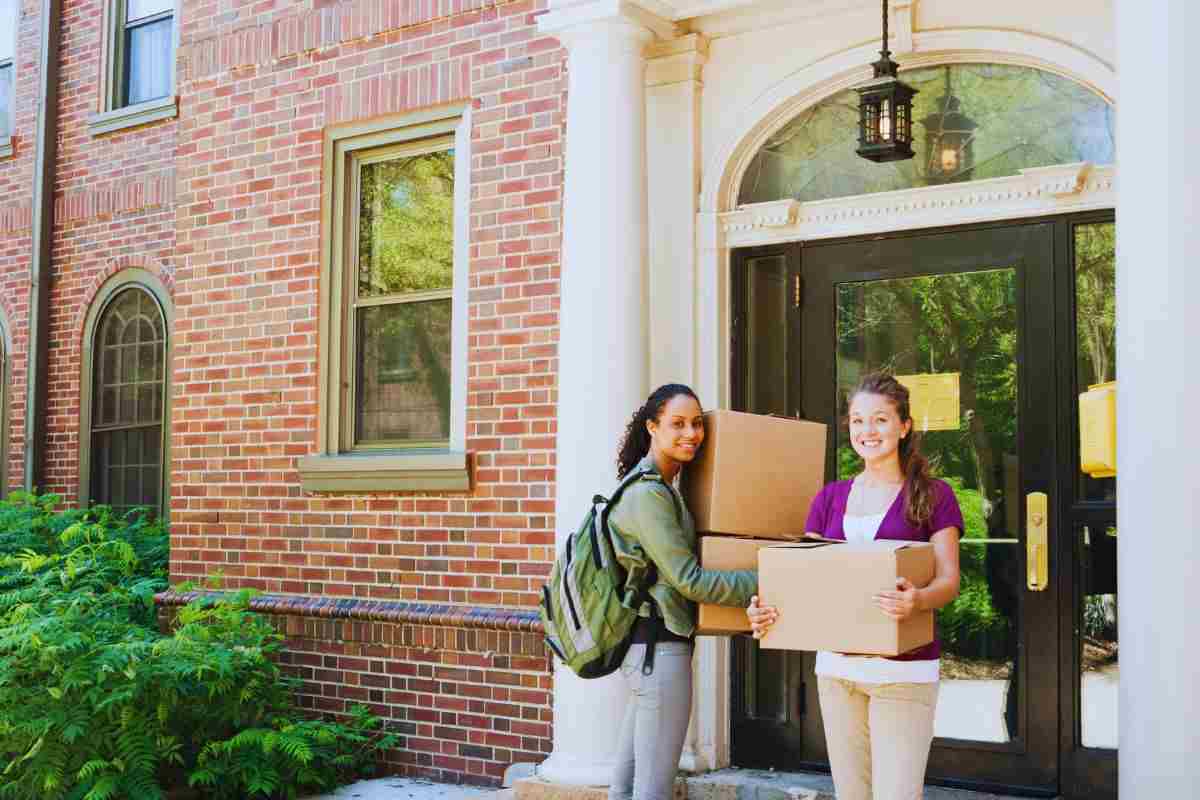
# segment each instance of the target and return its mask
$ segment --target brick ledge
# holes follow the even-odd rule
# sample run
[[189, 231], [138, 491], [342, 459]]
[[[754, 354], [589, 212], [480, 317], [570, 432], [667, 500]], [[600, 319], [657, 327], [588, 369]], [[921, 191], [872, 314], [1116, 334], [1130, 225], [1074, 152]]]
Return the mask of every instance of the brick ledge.
[[[538, 612], [529, 610], [396, 601], [318, 598], [300, 596], [260, 594], [250, 599], [249, 608], [255, 612], [380, 622], [421, 624], [445, 627], [476, 628], [518, 632], [543, 633], [543, 628]], [[182, 606], [201, 597], [221, 597], [223, 592], [196, 592], [180, 593], [168, 591], [155, 595], [156, 605], [165, 607]]]

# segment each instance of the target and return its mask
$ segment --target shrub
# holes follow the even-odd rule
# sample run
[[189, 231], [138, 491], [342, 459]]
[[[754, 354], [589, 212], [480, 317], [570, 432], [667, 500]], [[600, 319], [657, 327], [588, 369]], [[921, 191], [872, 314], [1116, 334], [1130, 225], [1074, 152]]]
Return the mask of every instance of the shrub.
[[369, 768], [380, 750], [394, 745], [394, 737], [377, 734], [378, 720], [360, 709], [342, 723], [305, 719], [293, 705], [295, 683], [282, 674], [275, 660], [282, 638], [265, 619], [249, 610], [250, 592], [197, 599], [180, 610], [173, 633], [164, 636], [156, 628], [154, 594], [166, 587], [167, 534], [163, 525], [137, 513], [121, 519], [107, 509], [54, 512], [59, 498], [20, 495], [0, 503], [0, 650], [0, 797], [46, 799], [165, 798], [167, 790], [192, 784], [215, 798], [294, 797], [302, 791], [326, 790]]

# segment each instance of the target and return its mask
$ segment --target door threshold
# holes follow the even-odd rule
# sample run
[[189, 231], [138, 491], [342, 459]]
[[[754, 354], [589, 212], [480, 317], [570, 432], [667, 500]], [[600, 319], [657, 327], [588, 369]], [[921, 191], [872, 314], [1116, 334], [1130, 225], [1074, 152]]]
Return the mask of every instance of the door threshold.
[[[736, 767], [687, 777], [687, 800], [836, 800], [832, 779], [828, 774], [809, 772], [789, 772], [740, 768]], [[926, 785], [924, 800], [1017, 800], [1017, 795], [1000, 794], [931, 785]]]

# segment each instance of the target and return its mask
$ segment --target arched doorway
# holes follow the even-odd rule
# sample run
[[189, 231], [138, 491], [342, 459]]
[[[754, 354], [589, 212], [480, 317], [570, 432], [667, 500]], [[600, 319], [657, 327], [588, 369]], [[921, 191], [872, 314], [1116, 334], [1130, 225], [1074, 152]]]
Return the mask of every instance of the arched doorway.
[[[733, 407], [757, 412], [796, 413], [837, 427], [848, 390], [863, 371], [884, 368], [945, 390], [931, 394], [944, 412], [925, 424], [925, 440], [966, 511], [962, 594], [940, 617], [942, 691], [929, 776], [939, 781], [1088, 796], [1115, 795], [1117, 647], [1115, 629], [1115, 486], [1078, 475], [1076, 395], [1080, 389], [1113, 377], [1114, 220], [1110, 211], [1021, 213], [958, 226], [958, 209], [976, 197], [1034, 193], [1025, 177], [1072, 162], [1112, 163], [1112, 109], [1104, 99], [1058, 75], [1027, 67], [963, 63], [925, 67], [905, 75], [921, 92], [914, 114], [917, 158], [880, 166], [855, 157], [854, 92], [840, 92], [806, 109], [767, 137], [740, 177], [738, 204], [748, 209], [785, 206], [797, 232], [808, 215], [874, 216], [883, 203], [924, 208], [920, 230], [895, 228], [865, 236], [806, 238], [779, 226], [778, 241], [732, 251], [734, 341], [731, 353]], [[826, 757], [811, 655], [760, 652], [748, 641], [734, 645], [733, 761], [740, 766], [822, 767]], [[1050, 558], [1044, 585], [1030, 588], [1029, 497], [1037, 492], [1049, 496]], [[831, 438], [827, 478], [847, 477], [855, 468], [843, 431]], [[944, 148], [950, 114], [963, 135]]]

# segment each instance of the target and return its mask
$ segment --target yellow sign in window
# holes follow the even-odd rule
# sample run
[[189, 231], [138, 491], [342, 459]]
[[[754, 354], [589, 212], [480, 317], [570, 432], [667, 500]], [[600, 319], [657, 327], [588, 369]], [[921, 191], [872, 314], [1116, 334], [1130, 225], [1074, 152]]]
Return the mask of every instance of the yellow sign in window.
[[1081, 470], [1095, 478], [1115, 477], [1116, 473], [1116, 381], [1094, 385], [1079, 396], [1080, 428], [1080, 450]]
[[960, 429], [960, 373], [933, 373], [914, 375], [897, 375], [896, 379], [910, 391], [910, 412], [914, 425], [914, 429], [919, 431], [956, 430]]

